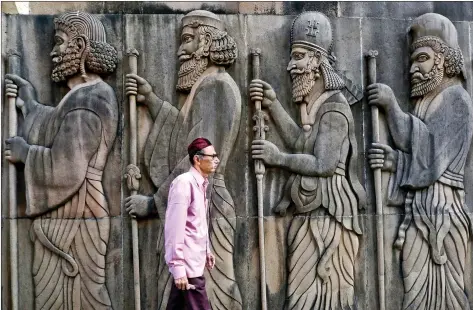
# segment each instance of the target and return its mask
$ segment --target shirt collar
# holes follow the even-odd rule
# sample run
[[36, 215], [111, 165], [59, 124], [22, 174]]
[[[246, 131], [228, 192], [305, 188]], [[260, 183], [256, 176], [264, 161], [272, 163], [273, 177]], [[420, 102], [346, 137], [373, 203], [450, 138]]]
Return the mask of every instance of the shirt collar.
[[189, 171], [193, 176], [197, 182], [197, 183], [199, 186], [203, 186], [205, 187], [208, 183], [208, 179], [203, 177], [194, 167], [191, 167]]

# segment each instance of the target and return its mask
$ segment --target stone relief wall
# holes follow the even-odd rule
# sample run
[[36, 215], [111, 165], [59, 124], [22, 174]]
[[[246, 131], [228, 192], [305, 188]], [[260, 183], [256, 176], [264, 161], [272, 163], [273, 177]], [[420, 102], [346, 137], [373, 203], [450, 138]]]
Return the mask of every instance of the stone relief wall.
[[[253, 113], [249, 87], [252, 80], [250, 48], [261, 48], [260, 78], [270, 84], [277, 95], [280, 113], [268, 112], [266, 140], [286, 154], [319, 154], [331, 160], [338, 134], [326, 139], [306, 138], [314, 143], [330, 141], [317, 152], [317, 146], [303, 145], [304, 125], [312, 125], [301, 119], [300, 105], [293, 102], [293, 81], [287, 68], [291, 60], [291, 28], [297, 15], [255, 15], [217, 14], [238, 49], [238, 57], [226, 67], [225, 77], [231, 85], [228, 91], [218, 92], [216, 102], [232, 103], [229, 108], [204, 106], [215, 93], [211, 84], [205, 99], [193, 98], [193, 104], [200, 108], [191, 112], [192, 118], [217, 119], [224, 123], [227, 116], [232, 125], [223, 129], [198, 129], [211, 136], [211, 141], [226, 141], [217, 152], [228, 153], [227, 164], [213, 183], [214, 195], [212, 222], [212, 241], [217, 258], [217, 271], [206, 275], [213, 309], [260, 309], [258, 232], [256, 184], [251, 156]], [[368, 151], [371, 147], [371, 114], [366, 91], [363, 98], [341, 108], [351, 132], [339, 148], [347, 150], [345, 177], [340, 173], [333, 182], [346, 184], [347, 200], [339, 205], [354, 212], [339, 217], [328, 208], [289, 208], [282, 216], [273, 212], [287, 192], [287, 184], [300, 183], [303, 189], [301, 200], [309, 201], [308, 187], [318, 177], [312, 173], [267, 162], [264, 184], [264, 202], [267, 297], [268, 309], [311, 309], [322, 303], [330, 309], [378, 309], [378, 293], [375, 201], [372, 171], [369, 167]], [[109, 146], [101, 181], [108, 206], [108, 214], [98, 217], [110, 223], [103, 276], [112, 309], [134, 309], [131, 222], [126, 198], [129, 194], [122, 176], [129, 161], [129, 115], [127, 95], [128, 48], [139, 50], [137, 74], [150, 84], [159, 104], [164, 104], [179, 117], [192, 94], [176, 91], [180, 67], [177, 53], [180, 47], [183, 14], [111, 14], [95, 15], [104, 26], [107, 42], [117, 50], [118, 65], [115, 71], [103, 80], [112, 88], [117, 100], [116, 139]], [[438, 296], [454, 295], [459, 298], [445, 300], [444, 309], [468, 308], [473, 304], [472, 253], [470, 234], [473, 197], [473, 160], [468, 142], [461, 145], [464, 170], [464, 192], [442, 186], [443, 195], [455, 198], [451, 205], [459, 216], [451, 219], [450, 229], [438, 244], [461, 244], [463, 248], [439, 247], [439, 259], [448, 258], [440, 267], [436, 261], [423, 266], [425, 273], [416, 280], [408, 277], [413, 258], [430, 252], [418, 250], [418, 256], [405, 251], [406, 244], [424, 242], [426, 247], [436, 247], [413, 229], [413, 224], [406, 226], [404, 249], [400, 252], [393, 247], [401, 224], [409, 214], [408, 207], [384, 205], [385, 309], [409, 309], [410, 304], [432, 307], [419, 293], [425, 292]], [[365, 55], [372, 49], [377, 49], [377, 81], [391, 87], [401, 109], [417, 116], [414, 102], [410, 100], [410, 52], [407, 31], [414, 18], [432, 10], [409, 6], [413, 9], [408, 12], [398, 8], [389, 16], [375, 18], [369, 8], [355, 9], [345, 5], [335, 16], [331, 9], [324, 11], [331, 25], [331, 49], [337, 60], [331, 64], [339, 76], [347, 77], [351, 86], [366, 90], [368, 85]], [[69, 89], [63, 85], [52, 82], [50, 76], [54, 66], [49, 55], [54, 45], [54, 16], [34, 16], [8, 15], [3, 18], [3, 56], [10, 49], [17, 49], [22, 56], [17, 73], [35, 87], [38, 101], [56, 108]], [[27, 198], [29, 166], [18, 164], [18, 173], [18, 273], [20, 288], [19, 309], [32, 309], [39, 306], [38, 283], [32, 273], [38, 268], [60, 284], [59, 276], [39, 265], [37, 252], [41, 251], [30, 238], [35, 232], [35, 215], [29, 212]], [[165, 309], [169, 277], [157, 244], [162, 232], [161, 208], [138, 220], [142, 309]], [[138, 108], [138, 163], [142, 175], [138, 194], [159, 200], [160, 171], [153, 167], [153, 152], [164, 152], [178, 162], [182, 157], [170, 144], [171, 135], [155, 135], [158, 117], [147, 104], [139, 103]], [[10, 226], [7, 173], [2, 173], [2, 272], [3, 307], [11, 308], [10, 288], [9, 237]], [[473, 90], [471, 52], [473, 16], [460, 15], [458, 19], [450, 17], [458, 33], [458, 45], [464, 58], [466, 80], [459, 83], [471, 95]], [[396, 136], [387, 125], [389, 121], [380, 113], [381, 142], [398, 150]], [[365, 209], [361, 209], [362, 196], [348, 173], [350, 158], [356, 158], [354, 171], [366, 193]], [[383, 202], [387, 203], [394, 176], [385, 170], [382, 174]], [[334, 275], [341, 272], [349, 284], [346, 292], [334, 285]], [[2, 104], [3, 140], [8, 138], [8, 109]], [[329, 268], [325, 277], [320, 258], [326, 247], [331, 250], [326, 253]], [[432, 284], [405, 294], [411, 281]], [[437, 280], [460, 279], [456, 287], [433, 284]], [[19, 135], [27, 136], [23, 130], [29, 121], [19, 113]], [[328, 135], [332, 132], [336, 118], [330, 117], [326, 123]], [[164, 148], [153, 149], [157, 144], [150, 135], [163, 140]], [[280, 130], [290, 122], [294, 131]], [[53, 294], [41, 289], [47, 301]], [[3, 160], [2, 169], [8, 173], [8, 162]], [[314, 233], [314, 229], [323, 233], [320, 241]], [[438, 196], [438, 188], [425, 195]], [[433, 225], [441, 225], [435, 212]], [[439, 272], [430, 272], [428, 266], [439, 268]], [[324, 123], [319, 117], [315, 117], [314, 124]], [[351, 255], [341, 254], [342, 245]], [[330, 283], [332, 294], [328, 294], [326, 282]], [[319, 22], [319, 32], [323, 27], [323, 18]], [[425, 205], [420, 197], [418, 209]], [[349, 209], [347, 201], [356, 201]], [[311, 216], [296, 214], [302, 210]], [[53, 229], [51, 238], [59, 234]], [[58, 221], [47, 216], [46, 221]], [[75, 172], [68, 170], [70, 179]]]

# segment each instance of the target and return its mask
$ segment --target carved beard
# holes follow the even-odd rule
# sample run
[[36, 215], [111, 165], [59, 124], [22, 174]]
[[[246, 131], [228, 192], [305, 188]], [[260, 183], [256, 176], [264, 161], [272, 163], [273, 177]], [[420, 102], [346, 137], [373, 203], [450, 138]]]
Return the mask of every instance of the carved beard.
[[423, 96], [439, 86], [442, 81], [444, 73], [444, 70], [437, 67], [435, 64], [430, 72], [423, 75], [418, 72], [412, 74], [411, 78], [415, 77], [420, 80], [416, 82], [412, 82], [411, 97], [418, 97]]
[[203, 56], [201, 51], [199, 50], [188, 56], [184, 56], [188, 59], [182, 62], [178, 74], [178, 79], [176, 89], [183, 92], [189, 92], [192, 87], [198, 79], [207, 68], [208, 64], [208, 57]]
[[310, 65], [308, 69], [298, 70], [294, 69], [290, 72], [292, 80], [292, 85], [293, 87], [292, 94], [294, 102], [298, 103], [302, 101], [304, 97], [308, 95], [312, 89], [314, 85], [317, 78], [314, 69], [313, 71]]
[[79, 47], [75, 43], [71, 42], [68, 46], [64, 52], [59, 55], [53, 57], [54, 66], [51, 77], [54, 82], [58, 82], [65, 81], [66, 77], [75, 75], [80, 69], [80, 58], [81, 56]]

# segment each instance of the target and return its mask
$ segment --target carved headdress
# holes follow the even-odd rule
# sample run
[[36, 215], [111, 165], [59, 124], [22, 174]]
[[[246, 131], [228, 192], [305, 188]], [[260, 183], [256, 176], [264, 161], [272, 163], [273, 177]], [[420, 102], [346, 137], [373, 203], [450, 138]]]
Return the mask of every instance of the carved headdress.
[[[464, 62], [462, 53], [459, 47], [457, 30], [451, 21], [447, 18], [439, 14], [433, 13], [426, 13], [416, 18], [408, 30], [412, 50], [425, 46], [429, 46], [437, 53], [442, 53], [445, 57], [445, 73], [450, 77], [455, 76], [461, 73], [463, 69]], [[467, 77], [464, 73], [463, 77]]]
[[86, 77], [85, 68], [93, 72], [99, 74], [108, 74], [113, 72], [116, 68], [118, 60], [117, 50], [106, 42], [106, 35], [104, 27], [101, 21], [93, 15], [83, 12], [67, 12], [54, 19], [55, 29], [63, 31], [69, 36], [69, 42], [71, 43], [79, 37], [83, 38], [86, 46], [80, 60], [80, 70], [82, 75]]

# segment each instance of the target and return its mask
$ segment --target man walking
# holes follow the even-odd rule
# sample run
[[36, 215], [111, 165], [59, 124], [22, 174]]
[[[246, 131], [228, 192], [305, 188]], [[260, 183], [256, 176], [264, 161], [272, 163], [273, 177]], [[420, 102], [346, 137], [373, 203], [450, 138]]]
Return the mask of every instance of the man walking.
[[189, 171], [180, 175], [171, 182], [168, 198], [168, 205], [165, 217], [165, 260], [174, 279], [174, 284], [171, 289], [167, 310], [181, 309], [194, 310], [211, 310], [205, 288], [204, 267], [211, 269], [215, 266], [215, 258], [210, 251], [208, 235], [207, 214], [208, 199], [206, 194], [209, 174], [214, 173], [219, 163], [214, 147], [207, 138], [196, 138], [188, 147], [189, 160], [192, 166]]

